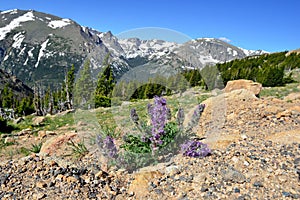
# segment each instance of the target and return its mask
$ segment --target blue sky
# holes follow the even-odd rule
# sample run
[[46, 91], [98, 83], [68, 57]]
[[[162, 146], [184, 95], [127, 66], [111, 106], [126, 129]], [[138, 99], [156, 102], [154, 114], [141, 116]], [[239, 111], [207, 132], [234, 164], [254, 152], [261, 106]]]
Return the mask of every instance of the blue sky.
[[110, 30], [114, 35], [133, 29], [147, 27], [156, 27], [165, 28], [164, 34], [168, 34], [169, 29], [182, 33], [191, 38], [211, 37], [216, 38], [226, 38], [231, 44], [248, 49], [261, 49], [272, 52], [296, 49], [300, 47], [300, 0], [204, 0], [120, 0], [87, 0], [83, 1], [65, 0], [0, 0], [0, 10], [16, 9], [31, 9], [56, 15], [65, 18], [70, 18], [82, 25], [90, 27], [103, 32]]

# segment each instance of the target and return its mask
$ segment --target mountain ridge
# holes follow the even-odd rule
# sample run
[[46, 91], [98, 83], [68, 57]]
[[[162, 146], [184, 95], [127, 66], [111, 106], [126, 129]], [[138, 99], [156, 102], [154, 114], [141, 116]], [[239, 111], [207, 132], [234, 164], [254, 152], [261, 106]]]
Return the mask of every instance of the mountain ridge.
[[137, 38], [119, 39], [110, 32], [101, 32], [91, 28], [82, 26], [71, 19], [63, 18], [33, 10], [16, 10], [4, 11], [0, 12], [0, 41], [0, 68], [11, 74], [15, 75], [30, 85], [36, 82], [43, 84], [56, 84], [62, 81], [68, 67], [74, 64], [77, 72], [81, 68], [85, 59], [90, 58], [94, 74], [97, 74], [102, 68], [104, 58], [109, 52], [111, 55], [111, 61], [116, 77], [120, 77], [125, 73], [136, 67], [145, 64], [160, 68], [158, 67], [168, 66], [176, 70], [181, 70], [187, 68], [202, 68], [206, 66], [254, 55], [260, 55], [267, 52], [247, 50], [237, 47], [217, 39], [207, 38], [195, 39], [182, 44], [155, 39], [151, 40], [142, 40]]

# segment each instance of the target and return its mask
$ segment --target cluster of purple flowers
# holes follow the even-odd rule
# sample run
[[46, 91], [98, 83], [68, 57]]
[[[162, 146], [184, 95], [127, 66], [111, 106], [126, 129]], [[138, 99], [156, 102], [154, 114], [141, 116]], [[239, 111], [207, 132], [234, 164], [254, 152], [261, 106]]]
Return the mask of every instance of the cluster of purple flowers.
[[167, 107], [166, 99], [162, 97], [155, 96], [154, 99], [154, 104], [152, 105], [148, 105], [148, 112], [151, 117], [152, 131], [152, 136], [150, 137], [152, 148], [153, 151], [157, 150], [158, 146], [162, 144], [163, 143], [162, 138], [165, 132], [164, 129], [170, 114], [169, 115], [170, 111]]
[[99, 148], [102, 152], [103, 155], [110, 158], [116, 158], [117, 156], [117, 149], [113, 139], [111, 136], [107, 136], [103, 139], [104, 138], [100, 135], [98, 135], [96, 141]]
[[204, 157], [211, 153], [211, 150], [208, 148], [207, 144], [201, 143], [203, 142], [192, 140], [190, 140], [181, 145], [181, 149], [184, 156], [195, 157]]
[[[144, 135], [141, 136], [141, 142], [150, 142], [151, 144], [152, 153], [154, 154], [156, 150], [158, 150], [159, 146], [163, 144], [163, 139], [165, 135], [165, 128], [168, 121], [172, 118], [170, 109], [167, 107], [167, 103], [165, 98], [156, 96], [154, 98], [154, 104], [148, 104], [148, 113], [151, 119], [151, 130], [147, 131], [143, 130], [138, 121], [139, 119], [138, 115], [135, 109], [131, 110], [130, 116], [133, 122], [137, 125], [140, 130], [144, 132]], [[191, 132], [193, 127], [198, 123], [201, 116], [205, 107], [204, 103], [197, 106], [194, 112], [191, 120], [186, 128], [183, 127], [183, 123], [185, 118], [185, 116], [183, 108], [179, 108], [177, 115], [177, 123], [179, 127], [179, 133], [183, 134], [184, 131], [187, 136], [189, 132]], [[185, 156], [198, 157], [204, 157], [206, 156], [211, 152], [207, 145], [202, 143], [198, 141], [189, 140], [181, 145], [181, 150]]]

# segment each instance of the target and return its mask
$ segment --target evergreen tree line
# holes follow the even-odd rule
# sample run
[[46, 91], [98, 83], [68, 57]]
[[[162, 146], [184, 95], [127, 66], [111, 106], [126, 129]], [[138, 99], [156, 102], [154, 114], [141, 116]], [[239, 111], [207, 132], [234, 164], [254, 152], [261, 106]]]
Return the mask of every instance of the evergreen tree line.
[[45, 89], [39, 84], [35, 84], [34, 88], [34, 95], [26, 97], [19, 99], [14, 93], [7, 83], [4, 88], [0, 92], [0, 108], [2, 108], [2, 115], [5, 115], [4, 110], [9, 110], [13, 112], [15, 117], [19, 116], [28, 115], [34, 113], [39, 116], [45, 115], [49, 113], [50, 114], [54, 114], [67, 109], [71, 109], [72, 107], [73, 90], [75, 78], [75, 68], [73, 64], [70, 69], [66, 74], [65, 80], [60, 88], [52, 89], [49, 87]]
[[150, 78], [144, 82], [140, 82], [136, 80], [116, 80], [109, 59], [109, 55], [107, 55], [103, 63], [103, 70], [99, 73], [95, 82], [93, 80], [91, 70], [91, 64], [89, 60], [86, 60], [83, 67], [78, 76], [74, 89], [74, 103], [76, 107], [86, 109], [94, 107], [107, 107], [111, 106], [112, 101], [118, 102], [123, 101], [127, 101], [137, 99], [141, 99], [152, 98], [156, 95], [170, 95], [174, 93], [181, 93], [191, 86], [206, 86], [202, 78], [199, 70], [186, 70], [173, 76], [167, 77], [158, 75], [154, 78]]
[[279, 52], [281, 53], [265, 54], [260, 56], [250, 57], [238, 60], [235, 60], [221, 64], [215, 65], [220, 72], [224, 85], [230, 80], [245, 79], [252, 80], [260, 83], [264, 86], [270, 87], [279, 86], [292, 82], [292, 74], [291, 70], [295, 69], [300, 67], [300, 55], [295, 53], [291, 53], [290, 55], [286, 55], [287, 52]]
[[62, 83], [60, 88], [52, 89], [49, 86], [46, 90], [35, 84], [33, 97], [28, 97], [18, 100], [14, 95], [12, 91], [7, 84], [1, 91], [0, 104], [1, 108], [11, 108], [19, 115], [27, 115], [35, 112], [37, 115], [54, 114], [67, 109], [78, 108], [88, 109], [96, 107], [107, 107], [111, 105], [112, 100], [120, 101], [138, 99], [152, 98], [156, 95], [170, 95], [176, 93], [181, 93], [190, 87], [200, 86], [209, 90], [216, 88], [223, 88], [229, 80], [246, 79], [256, 81], [261, 83], [265, 86], [279, 86], [292, 81], [292, 75], [291, 70], [300, 67], [300, 55], [295, 53], [287, 55], [286, 52], [267, 54], [259, 56], [255, 56], [206, 67], [202, 69], [185, 70], [175, 75], [169, 77], [165, 77], [158, 75], [144, 82], [120, 80], [117, 81], [114, 75], [112, 67], [110, 64], [110, 55], [108, 54], [104, 60], [103, 65], [103, 70], [100, 71], [95, 81], [92, 75], [91, 62], [87, 59], [79, 73], [75, 83], [75, 68], [73, 64], [65, 75], [65, 79]]
[[40, 116], [48, 114], [53, 114], [58, 113], [65, 110], [74, 108], [73, 107], [73, 94], [75, 79], [75, 67], [76, 66], [72, 65], [65, 75], [65, 80], [61, 83], [61, 87], [54, 89], [50, 88], [50, 85], [46, 90], [42, 89], [41, 85], [35, 84], [34, 88], [33, 107], [36, 115]]
[[32, 96], [30, 96], [22, 98], [17, 97], [17, 95], [15, 95], [12, 89], [12, 88], [9, 87], [9, 84], [6, 84], [2, 90], [0, 90], [0, 108], [3, 108], [0, 114], [4, 116], [1, 117], [6, 117], [3, 115], [8, 115], [8, 113], [5, 113], [5, 110], [10, 111], [15, 116], [19, 116], [31, 114], [34, 110], [33, 105], [33, 100]]
[[149, 79], [145, 82], [139, 82], [135, 80], [131, 81], [126, 81], [122, 80], [117, 83], [113, 91], [113, 96], [120, 100], [124, 100], [129, 101], [127, 100], [142, 99], [150, 99], [157, 95], [159, 96], [164, 95], [170, 95], [176, 93], [181, 93], [185, 91], [190, 87], [201, 86], [206, 87], [205, 83], [202, 78], [201, 71], [197, 69], [198, 70], [185, 70], [176, 74], [177, 75], [167, 77], [159, 75]]

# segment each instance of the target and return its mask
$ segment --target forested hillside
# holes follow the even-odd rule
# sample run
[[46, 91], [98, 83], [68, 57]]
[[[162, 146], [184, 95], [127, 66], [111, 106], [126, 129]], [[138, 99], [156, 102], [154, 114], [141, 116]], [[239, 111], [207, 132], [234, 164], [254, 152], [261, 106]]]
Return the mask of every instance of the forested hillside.
[[267, 54], [259, 56], [249, 57], [242, 59], [232, 61], [221, 64], [216, 65], [221, 74], [223, 81], [225, 86], [229, 80], [246, 79], [256, 81], [262, 83], [263, 86], [270, 86], [270, 87], [283, 85], [283, 84], [291, 82], [292, 70], [296, 68], [300, 68], [300, 55], [296, 53], [287, 54], [287, 52], [281, 52], [279, 53]]

